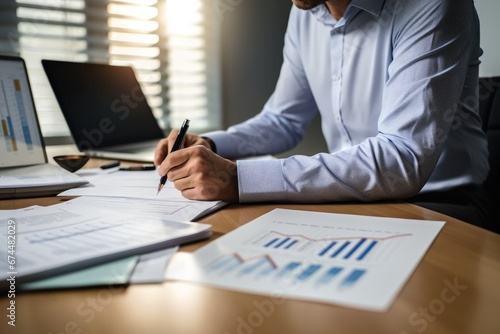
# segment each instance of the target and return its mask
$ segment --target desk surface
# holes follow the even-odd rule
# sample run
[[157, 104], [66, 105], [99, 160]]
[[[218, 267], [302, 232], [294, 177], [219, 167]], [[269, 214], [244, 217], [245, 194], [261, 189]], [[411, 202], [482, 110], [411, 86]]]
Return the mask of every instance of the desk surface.
[[[419, 219], [443, 220], [447, 222], [435, 241], [389, 310], [382, 313], [304, 301], [274, 299], [267, 296], [241, 293], [184, 282], [166, 282], [162, 284], [130, 286], [126, 288], [106, 287], [87, 289], [16, 294], [16, 327], [7, 326], [8, 299], [2, 295], [0, 301], [0, 333], [132, 333], [192, 333], [196, 334], [271, 333], [393, 333], [397, 334], [418, 333], [500, 333], [500, 236], [437, 213], [407, 203], [391, 202], [372, 204], [335, 204], [313, 205], [277, 204], [231, 205], [200, 220], [213, 226], [212, 240], [276, 208], [281, 208], [339, 213]], [[66, 198], [48, 198], [5, 200], [0, 201], [0, 209], [25, 207], [33, 204], [52, 205]], [[194, 251], [207, 241], [183, 246], [180, 251]]]

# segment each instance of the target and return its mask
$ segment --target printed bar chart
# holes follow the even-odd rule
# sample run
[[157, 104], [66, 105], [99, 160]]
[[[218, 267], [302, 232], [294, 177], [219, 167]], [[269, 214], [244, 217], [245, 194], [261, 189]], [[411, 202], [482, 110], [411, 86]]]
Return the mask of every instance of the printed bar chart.
[[368, 238], [359, 238], [351, 240], [340, 242], [342, 241], [333, 241], [329, 242], [319, 251], [318, 256], [321, 257], [328, 257], [331, 259], [352, 260], [359, 261], [367, 260], [371, 254], [375, 252], [377, 246], [381, 242], [378, 240], [368, 240]]
[[263, 246], [266, 247], [272, 247], [276, 249], [289, 249], [293, 247], [294, 245], [298, 243], [298, 240], [292, 239], [288, 237], [284, 238], [275, 238], [270, 241]]
[[372, 241], [368, 242], [367, 238], [361, 238], [355, 242], [351, 241], [346, 241], [342, 243], [330, 242], [324, 249], [319, 252], [318, 256], [327, 256], [329, 253], [331, 258], [340, 258], [346, 260], [355, 259], [359, 261], [363, 260], [373, 251], [375, 246], [377, 245], [378, 241]]
[[271, 250], [289, 251], [306, 254], [307, 253], [326, 260], [335, 260], [356, 262], [376, 260], [376, 253], [381, 249], [395, 246], [399, 239], [410, 236], [412, 234], [396, 234], [384, 237], [354, 236], [342, 236], [327, 238], [315, 238], [300, 234], [288, 234], [281, 231], [273, 230], [266, 234], [260, 234], [250, 238], [249, 244]]
[[235, 253], [222, 256], [206, 265], [209, 272], [216, 273], [225, 277], [228, 275], [242, 279], [256, 280], [263, 279], [270, 279], [274, 281], [294, 281], [298, 282], [311, 283], [316, 286], [330, 285], [331, 287], [344, 288], [354, 286], [368, 270], [359, 268], [353, 269], [340, 266], [327, 266], [323, 264], [309, 264], [299, 261], [290, 261], [280, 266], [270, 255], [266, 254], [245, 258], [238, 253]]

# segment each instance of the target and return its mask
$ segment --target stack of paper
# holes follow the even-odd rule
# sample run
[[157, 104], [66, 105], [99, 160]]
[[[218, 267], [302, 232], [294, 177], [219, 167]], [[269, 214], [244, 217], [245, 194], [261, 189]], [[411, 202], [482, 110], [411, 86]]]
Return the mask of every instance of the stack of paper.
[[[70, 196], [82, 196], [50, 207], [32, 207], [20, 210], [0, 211], [0, 223], [3, 227], [0, 234], [4, 246], [10, 239], [13, 244], [0, 250], [0, 287], [6, 284], [5, 279], [12, 276], [20, 283], [47, 277], [53, 277], [23, 287], [29, 289], [75, 286], [75, 281], [82, 286], [99, 284], [108, 279], [109, 273], [119, 267], [122, 274], [114, 276], [110, 284], [158, 282], [163, 279], [164, 269], [172, 254], [168, 247], [208, 237], [210, 225], [191, 223], [190, 222], [226, 204], [220, 201], [194, 201], [186, 199], [168, 181], [161, 193], [157, 194], [159, 179], [156, 171], [120, 171], [116, 168], [111, 170], [86, 169], [79, 172], [80, 176], [88, 180], [90, 184], [59, 194]], [[162, 249], [162, 254], [143, 254]], [[81, 268], [91, 268], [67, 274]], [[116, 262], [105, 263], [117, 259], [123, 259]], [[101, 264], [93, 269], [89, 266]]]
[[[128, 211], [133, 212], [139, 209], [141, 213], [152, 212], [160, 213], [172, 220], [195, 220], [227, 204], [221, 201], [195, 201], [189, 200], [183, 197], [180, 191], [174, 188], [170, 182], [167, 182], [161, 192], [157, 195], [157, 190], [159, 182], [159, 177], [156, 171], [122, 171], [112, 170], [108, 171], [92, 170], [83, 170], [80, 175], [90, 182], [88, 185], [71, 189], [60, 194], [60, 196], [72, 196], [101, 197], [92, 203], [104, 202], [99, 207], [113, 208], [119, 210], [125, 210], [129, 207]], [[111, 199], [105, 200], [101, 198], [107, 197]]]
[[[153, 251], [208, 237], [210, 225], [186, 222], [175, 221], [147, 216], [134, 215], [129, 212], [121, 213], [110, 210], [91, 209], [87, 204], [80, 204], [75, 201], [49, 207], [33, 207], [17, 210], [0, 211], [1, 233], [1, 244], [7, 245], [7, 240], [15, 240], [15, 247], [0, 249], [0, 284], [5, 284], [8, 277], [15, 276], [17, 283], [58, 274], [124, 257]], [[15, 229], [8, 229], [6, 224], [14, 225]]]

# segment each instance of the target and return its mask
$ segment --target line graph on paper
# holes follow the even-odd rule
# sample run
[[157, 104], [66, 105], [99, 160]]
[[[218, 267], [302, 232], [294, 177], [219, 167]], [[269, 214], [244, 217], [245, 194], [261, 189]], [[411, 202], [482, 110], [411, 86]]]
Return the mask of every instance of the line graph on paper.
[[336, 261], [365, 262], [376, 262], [383, 261], [397, 245], [405, 239], [413, 235], [410, 233], [401, 233], [390, 231], [379, 231], [348, 229], [339, 229], [311, 228], [310, 225], [299, 227], [300, 231], [297, 231], [298, 226], [283, 225], [275, 222], [269, 231], [263, 231], [249, 238], [246, 245], [272, 251], [284, 252], [314, 256], [317, 260]]

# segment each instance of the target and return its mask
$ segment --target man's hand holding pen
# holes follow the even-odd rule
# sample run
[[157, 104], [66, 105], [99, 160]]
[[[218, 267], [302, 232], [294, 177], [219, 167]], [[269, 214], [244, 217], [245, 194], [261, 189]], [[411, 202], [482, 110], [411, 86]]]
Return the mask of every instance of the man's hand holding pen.
[[209, 141], [196, 135], [186, 134], [184, 139], [184, 143], [181, 149], [172, 151], [175, 142], [179, 134], [179, 130], [173, 130], [168, 137], [160, 141], [157, 146], [155, 154], [155, 165], [159, 166], [158, 171], [160, 176], [166, 175], [169, 181], [173, 183], [176, 189], [180, 190], [183, 196], [189, 199], [198, 200], [220, 200], [228, 202], [238, 202], [238, 193], [237, 166], [235, 162], [223, 158], [213, 152]]

